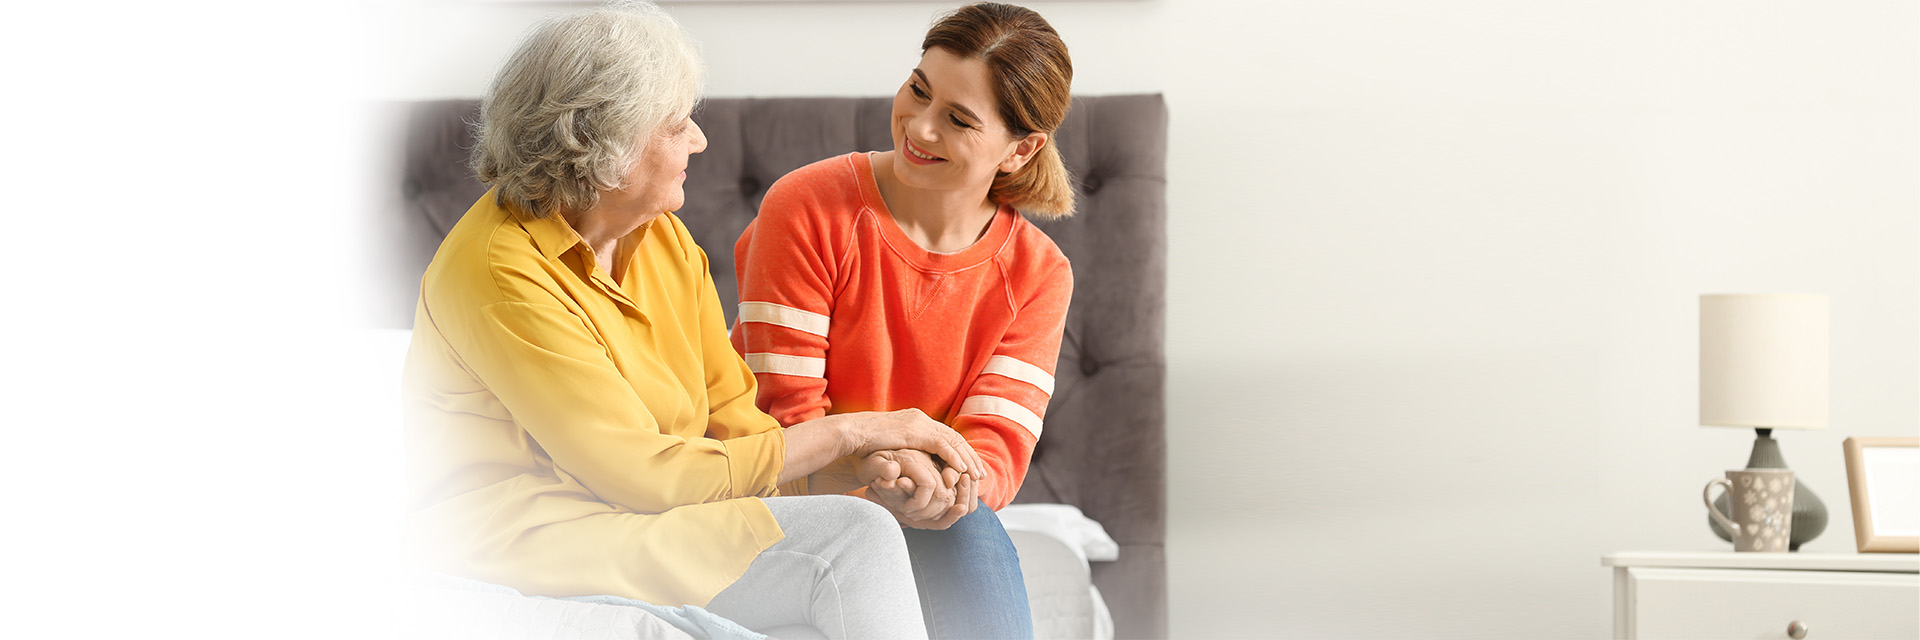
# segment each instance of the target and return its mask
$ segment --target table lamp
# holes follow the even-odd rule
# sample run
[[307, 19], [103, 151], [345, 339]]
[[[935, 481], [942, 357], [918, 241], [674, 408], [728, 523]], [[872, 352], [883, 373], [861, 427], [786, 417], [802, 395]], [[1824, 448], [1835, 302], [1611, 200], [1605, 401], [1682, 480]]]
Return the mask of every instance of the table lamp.
[[[1772, 435], [1773, 429], [1819, 429], [1827, 427], [1829, 326], [1827, 297], [1818, 294], [1712, 294], [1700, 296], [1699, 412], [1701, 425], [1755, 428], [1757, 436], [1746, 468], [1788, 468]], [[1828, 518], [1825, 506], [1796, 474], [1789, 550], [1794, 551], [1823, 532]], [[1722, 540], [1731, 540], [1730, 534], [1708, 517], [1710, 527]], [[1725, 510], [1725, 494], [1715, 503]]]

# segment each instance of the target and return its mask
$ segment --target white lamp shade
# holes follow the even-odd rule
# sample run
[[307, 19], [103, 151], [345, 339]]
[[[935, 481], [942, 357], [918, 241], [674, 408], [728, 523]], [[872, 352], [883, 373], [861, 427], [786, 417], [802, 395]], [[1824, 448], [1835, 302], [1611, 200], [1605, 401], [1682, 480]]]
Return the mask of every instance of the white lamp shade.
[[1758, 428], [1816, 429], [1828, 426], [1829, 305], [1826, 296], [1803, 294], [1715, 294], [1700, 296], [1700, 424]]

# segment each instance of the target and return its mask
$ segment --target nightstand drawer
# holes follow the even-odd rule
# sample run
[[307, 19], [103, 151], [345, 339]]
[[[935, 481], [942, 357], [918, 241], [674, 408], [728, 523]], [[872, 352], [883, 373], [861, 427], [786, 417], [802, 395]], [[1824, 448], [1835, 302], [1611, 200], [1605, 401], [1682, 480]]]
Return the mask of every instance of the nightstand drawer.
[[1894, 638], [1910, 640], [1920, 636], [1920, 618], [1898, 612], [1910, 612], [1920, 597], [1920, 578], [1910, 573], [1688, 569], [1635, 567], [1627, 569], [1626, 596], [1632, 599], [1631, 637], [1645, 640], [1668, 638], [1700, 639], [1723, 638], [1753, 639], [1788, 638], [1788, 626], [1797, 620], [1807, 626], [1807, 639], [1850, 638]]

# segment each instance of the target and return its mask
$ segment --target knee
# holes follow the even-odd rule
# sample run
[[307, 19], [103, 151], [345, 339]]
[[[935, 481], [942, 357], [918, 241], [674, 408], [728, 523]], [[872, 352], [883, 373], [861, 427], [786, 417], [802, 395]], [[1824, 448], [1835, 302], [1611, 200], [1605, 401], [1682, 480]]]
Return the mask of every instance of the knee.
[[847, 553], [865, 556], [876, 554], [880, 557], [898, 555], [904, 558], [907, 551], [907, 545], [900, 525], [886, 508], [864, 499], [848, 496], [829, 496], [820, 506], [823, 513], [832, 524], [834, 545]]
[[849, 496], [836, 495], [832, 496], [820, 496], [822, 510], [828, 512], [833, 520], [841, 524], [850, 532], [867, 533], [871, 532], [888, 533], [898, 536], [899, 525], [890, 512], [883, 507], [865, 499]]
[[972, 512], [956, 521], [950, 528], [958, 533], [965, 535], [985, 538], [990, 540], [1005, 539], [1010, 538], [994, 511], [982, 503]]

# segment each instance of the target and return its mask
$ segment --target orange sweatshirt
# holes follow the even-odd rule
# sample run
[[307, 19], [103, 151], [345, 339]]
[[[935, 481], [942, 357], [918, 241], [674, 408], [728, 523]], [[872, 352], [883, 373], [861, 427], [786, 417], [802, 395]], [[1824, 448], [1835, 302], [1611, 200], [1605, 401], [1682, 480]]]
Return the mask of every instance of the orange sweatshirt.
[[1050, 395], [1073, 282], [1068, 261], [1051, 239], [1008, 206], [998, 210], [984, 237], [957, 253], [931, 253], [904, 235], [883, 202], [866, 152], [820, 160], [786, 175], [769, 188], [757, 217], [737, 242], [735, 253], [741, 303], [731, 338], [759, 381], [758, 405], [786, 427], [831, 413], [918, 409], [962, 433], [991, 468], [978, 493], [996, 511], [1011, 502], [1025, 476]]

